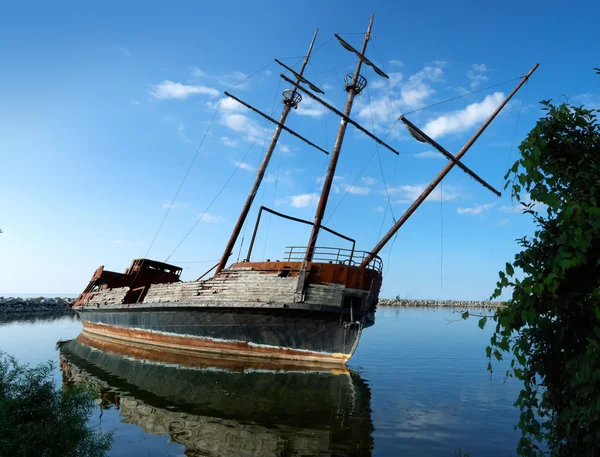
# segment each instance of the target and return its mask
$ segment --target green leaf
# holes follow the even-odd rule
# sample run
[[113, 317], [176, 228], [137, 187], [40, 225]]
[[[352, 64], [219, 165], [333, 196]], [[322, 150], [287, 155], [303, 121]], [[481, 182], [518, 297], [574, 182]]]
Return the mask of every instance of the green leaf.
[[462, 313], [461, 317], [465, 320], [469, 318], [469, 313], [470, 312], [466, 311]]
[[487, 317], [485, 316], [481, 318], [478, 323], [480, 329], [483, 329], [487, 321]]

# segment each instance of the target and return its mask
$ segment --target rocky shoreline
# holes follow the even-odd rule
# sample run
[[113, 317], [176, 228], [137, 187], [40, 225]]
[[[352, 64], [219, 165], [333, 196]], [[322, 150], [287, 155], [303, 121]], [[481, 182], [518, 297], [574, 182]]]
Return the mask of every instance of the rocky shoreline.
[[[74, 300], [73, 298], [61, 297], [35, 297], [29, 298], [7, 297], [0, 297], [0, 314], [25, 313], [64, 313], [69, 312], [69, 306]], [[503, 306], [503, 302], [477, 301], [437, 300], [384, 299], [379, 299], [378, 307], [436, 307], [459, 308], [478, 308], [495, 309]]]
[[448, 300], [421, 300], [399, 299], [380, 299], [378, 303], [378, 307], [435, 307], [458, 308], [475, 308], [496, 309], [504, 306], [504, 302], [480, 301], [470, 301]]
[[33, 297], [29, 298], [9, 297], [0, 297], [0, 314], [27, 313], [66, 313], [70, 311], [69, 306], [74, 300], [73, 298], [61, 297]]

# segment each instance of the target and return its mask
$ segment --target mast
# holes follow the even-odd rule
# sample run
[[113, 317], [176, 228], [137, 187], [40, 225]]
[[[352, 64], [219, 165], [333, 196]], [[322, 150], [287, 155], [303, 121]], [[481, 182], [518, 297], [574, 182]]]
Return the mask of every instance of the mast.
[[408, 219], [433, 191], [441, 181], [466, 153], [499, 113], [510, 100], [529, 78], [538, 67], [540, 65], [536, 63], [532, 69], [528, 72], [514, 89], [490, 116], [486, 121], [458, 152], [454, 158], [456, 160], [451, 160], [433, 180], [386, 234], [366, 257], [359, 267], [366, 267], [371, 261], [390, 240]]
[[360, 76], [360, 72], [362, 65], [364, 56], [370, 36], [374, 17], [372, 13], [367, 31], [365, 35], [355, 71], [350, 82], [347, 81], [346, 89], [348, 93], [340, 125], [332, 152], [329, 165], [315, 216], [314, 223], [306, 253], [305, 261], [309, 262], [312, 260], [322, 221], [326, 208], [342, 145], [345, 134], [349, 116], [351, 112], [355, 96], [360, 93], [366, 85], [366, 79]]
[[[290, 92], [284, 90], [284, 105], [280, 119], [276, 127], [272, 138], [268, 148], [257, 172], [256, 178], [248, 197], [224, 251], [223, 255], [216, 269], [215, 275], [219, 273], [226, 265], [228, 259], [232, 252], [259, 188], [277, 143], [285, 122], [292, 108], [297, 106], [299, 101], [297, 98], [297, 89], [295, 85]], [[299, 76], [302, 76], [311, 54], [318, 32], [318, 27], [314, 34], [307, 53], [303, 61]], [[297, 78], [298, 84], [301, 78]]]

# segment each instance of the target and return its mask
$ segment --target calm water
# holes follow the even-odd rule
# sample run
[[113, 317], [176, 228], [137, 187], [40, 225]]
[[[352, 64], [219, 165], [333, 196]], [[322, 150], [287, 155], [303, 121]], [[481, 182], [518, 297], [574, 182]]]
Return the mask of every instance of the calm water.
[[[377, 311], [377, 324], [364, 332], [359, 348], [349, 364], [350, 373], [311, 373], [253, 370], [244, 372], [219, 369], [183, 368], [176, 364], [153, 363], [91, 349], [74, 341], [56, 349], [56, 341], [76, 338], [82, 326], [75, 318], [44, 319], [0, 322], [0, 349], [30, 364], [51, 360], [56, 362], [55, 378], [59, 384], [63, 382], [63, 371], [69, 380], [94, 382], [103, 390], [102, 398], [92, 418], [93, 423], [105, 430], [115, 430], [111, 456], [302, 456], [306, 455], [451, 456], [458, 447], [469, 450], [472, 457], [514, 455], [518, 436], [512, 427], [518, 420], [518, 412], [512, 405], [520, 387], [514, 380], [504, 380], [505, 366], [498, 366], [492, 379], [486, 370], [485, 347], [491, 333], [491, 327], [479, 330], [476, 319], [461, 322], [459, 313], [444, 309], [398, 309], [382, 308]], [[59, 364], [60, 352], [63, 358], [62, 373]]]

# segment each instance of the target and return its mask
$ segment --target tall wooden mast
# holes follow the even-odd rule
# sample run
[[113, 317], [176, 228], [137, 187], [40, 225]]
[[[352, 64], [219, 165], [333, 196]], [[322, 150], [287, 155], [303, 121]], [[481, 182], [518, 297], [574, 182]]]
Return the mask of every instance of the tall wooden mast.
[[347, 79], [346, 89], [348, 93], [340, 125], [332, 152], [329, 165], [315, 216], [313, 228], [309, 240], [305, 261], [309, 262], [312, 260], [322, 221], [325, 212], [335, 173], [350, 114], [352, 109], [355, 96], [360, 93], [366, 85], [366, 79], [359, 74], [363, 63], [368, 41], [369, 41], [374, 17], [372, 13], [367, 31], [365, 35], [355, 71], [350, 81]]
[[[296, 107], [301, 98], [297, 93], [297, 88], [295, 85], [292, 89], [284, 91], [283, 101], [284, 105], [280, 119], [276, 126], [274, 133], [268, 148], [257, 172], [256, 178], [249, 195], [239, 217], [216, 270], [215, 274], [218, 274], [225, 266], [238, 238], [264, 176], [274, 150], [276, 146], [284, 124], [289, 114], [291, 109]], [[299, 73], [300, 77], [302, 76], [307, 65], [318, 33], [318, 29], [316, 29]], [[297, 84], [302, 80], [297, 77]]]

